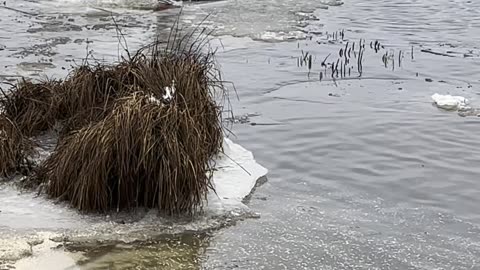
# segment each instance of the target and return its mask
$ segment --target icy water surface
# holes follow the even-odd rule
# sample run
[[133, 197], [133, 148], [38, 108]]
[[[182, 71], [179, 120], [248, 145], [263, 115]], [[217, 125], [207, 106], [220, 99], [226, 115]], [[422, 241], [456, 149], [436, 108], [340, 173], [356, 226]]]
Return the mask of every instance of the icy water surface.
[[[361, 0], [330, 1], [251, 0], [237, 1], [232, 0], [186, 4], [181, 19], [185, 25], [196, 25], [210, 13], [204, 24], [215, 30], [221, 41], [212, 41], [212, 46], [219, 47], [218, 58], [226, 80], [235, 82], [240, 101], [233, 102], [239, 124], [234, 126], [235, 140], [254, 153], [257, 161], [269, 169], [268, 182], [257, 189], [249, 201], [249, 207], [260, 214], [259, 219], [247, 219], [221, 230], [190, 234], [168, 239], [157, 239], [130, 244], [76, 245], [68, 247], [74, 253], [81, 253], [84, 257], [77, 260], [81, 269], [107, 269], [114, 264], [117, 269], [170, 269], [174, 267], [181, 269], [480, 269], [480, 190], [479, 173], [480, 143], [478, 139], [480, 119], [476, 117], [461, 117], [454, 112], [444, 112], [432, 106], [430, 96], [435, 93], [461, 95], [470, 99], [473, 107], [480, 107], [480, 2], [464, 0], [411, 0], [407, 1]], [[125, 1], [39, 1], [7, 1], [7, 5], [18, 10], [1, 9], [0, 46], [1, 78], [12, 80], [17, 76], [64, 75], [71, 64], [82, 59], [89, 49], [98, 58], [113, 62], [118, 55], [117, 36], [108, 11], [113, 10], [133, 49], [150, 40], [176, 19], [177, 9], [154, 14], [142, 4]], [[320, 64], [329, 55], [327, 63], [343, 60], [338, 51], [355, 43], [358, 51], [360, 39], [365, 46], [360, 79], [356, 59], [352, 58], [351, 76], [335, 77]], [[52, 213], [53, 218], [37, 217], [28, 207], [14, 206], [14, 210], [42, 223], [46, 229], [80, 226], [72, 214]], [[14, 224], [4, 221], [0, 212], [1, 229], [6, 231], [27, 230], [28, 224]], [[0, 202], [17, 195], [4, 187]], [[383, 46], [377, 53], [369, 46], [376, 41]], [[84, 217], [85, 222], [95, 222], [95, 218]], [[308, 52], [305, 62], [298, 60]], [[312, 55], [310, 73], [308, 55]]]

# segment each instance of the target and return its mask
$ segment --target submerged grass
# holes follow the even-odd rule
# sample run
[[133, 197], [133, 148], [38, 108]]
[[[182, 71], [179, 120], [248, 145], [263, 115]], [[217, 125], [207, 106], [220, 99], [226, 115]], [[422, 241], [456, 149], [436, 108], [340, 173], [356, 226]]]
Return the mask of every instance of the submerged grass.
[[[63, 81], [47, 81], [39, 83], [22, 82], [1, 100], [5, 110], [5, 119], [12, 119], [11, 123], [18, 126], [20, 138], [25, 135], [33, 136], [50, 129], [60, 122], [62, 128], [57, 148], [37, 169], [31, 181], [45, 186], [44, 190], [50, 197], [68, 201], [74, 207], [82, 211], [102, 211], [126, 209], [139, 206], [156, 208], [169, 214], [194, 213], [201, 208], [209, 189], [213, 189], [211, 181], [211, 160], [221, 149], [223, 141], [222, 106], [226, 93], [214, 64], [214, 52], [204, 51], [205, 40], [202, 35], [192, 40], [192, 34], [180, 37], [175, 29], [166, 45], [156, 42], [139, 50], [136, 54], [114, 65], [90, 64], [86, 61]], [[11, 160], [8, 167], [15, 167], [19, 158], [11, 158], [17, 152], [10, 150], [8, 159], [0, 155], [0, 160]]]

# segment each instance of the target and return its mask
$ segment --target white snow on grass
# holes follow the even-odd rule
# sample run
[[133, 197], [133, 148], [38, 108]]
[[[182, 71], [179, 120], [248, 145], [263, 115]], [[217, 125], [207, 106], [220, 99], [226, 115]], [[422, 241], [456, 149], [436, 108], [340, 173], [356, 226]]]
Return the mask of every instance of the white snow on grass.
[[162, 105], [162, 102], [158, 99], [154, 97], [154, 96], [150, 94], [151, 95], [148, 95], [146, 96], [148, 101], [153, 104], [160, 106]]
[[175, 86], [175, 81], [172, 81], [172, 85], [170, 86], [165, 87], [165, 92], [166, 92], [163, 96], [163, 101], [164, 99], [167, 103], [168, 102], [172, 99], [175, 92], [176, 91]]
[[179, 7], [183, 6], [183, 1], [181, 0], [177, 1], [173, 0], [158, 0], [158, 3], [161, 4], [165, 4], [174, 6]]

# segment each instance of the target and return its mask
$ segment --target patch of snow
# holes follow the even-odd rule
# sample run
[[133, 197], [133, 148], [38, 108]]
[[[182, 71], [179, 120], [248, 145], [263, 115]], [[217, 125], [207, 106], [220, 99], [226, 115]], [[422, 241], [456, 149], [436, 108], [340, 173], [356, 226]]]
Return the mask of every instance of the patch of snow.
[[161, 3], [174, 6], [179, 7], [183, 6], [183, 1], [179, 0], [181, 1], [169, 0], [158, 0], [159, 3]]
[[[9, 239], [4, 239], [0, 238], [0, 262], [8, 261], [14, 261], [22, 259], [22, 258], [31, 254], [30, 247], [25, 239], [18, 237], [13, 237]], [[0, 269], [2, 269], [2, 264], [0, 263]]]
[[165, 92], [167, 92], [163, 95], [163, 99], [168, 102], [172, 99], [175, 92], [176, 91], [175, 86], [175, 82], [173, 79], [172, 84], [173, 85], [165, 87]]
[[436, 106], [442, 109], [449, 110], [456, 110], [468, 108], [469, 100], [464, 97], [461, 96], [443, 95], [436, 93], [431, 96], [431, 97], [433, 101]]
[[281, 41], [298, 40], [302, 40], [307, 38], [306, 34], [300, 31], [295, 31], [285, 32], [281, 31], [277, 32], [268, 31], [264, 31], [264, 32], [258, 35], [256, 39], [255, 37], [254, 40], [269, 41], [273, 42], [276, 41]]
[[26, 242], [29, 246], [30, 256], [27, 256], [21, 259], [14, 264], [15, 269], [19, 270], [24, 269], [26, 270], [31, 269], [80, 269], [76, 262], [81, 258], [80, 254], [66, 253], [61, 249], [56, 248], [59, 244], [49, 239], [57, 235], [49, 233], [39, 232], [37, 240]]
[[216, 195], [212, 190], [208, 195], [208, 204], [207, 211], [210, 210], [217, 212], [231, 211], [233, 209], [243, 209], [248, 208], [243, 204], [243, 200], [251, 193], [257, 182], [257, 180], [265, 176], [268, 172], [268, 170], [256, 162], [252, 153], [238, 144], [236, 144], [229, 139], [225, 137], [223, 146], [225, 152], [221, 154], [216, 161], [216, 170], [213, 174], [213, 183], [216, 191]]
[[340, 6], [344, 4], [344, 2], [339, 0], [329, 0], [325, 1], [320, 1], [320, 3], [328, 6]]
[[150, 94], [151, 95], [147, 95], [147, 100], [151, 103], [156, 105], [160, 105], [158, 106], [162, 105], [162, 102], [158, 99], [154, 97], [154, 96]]

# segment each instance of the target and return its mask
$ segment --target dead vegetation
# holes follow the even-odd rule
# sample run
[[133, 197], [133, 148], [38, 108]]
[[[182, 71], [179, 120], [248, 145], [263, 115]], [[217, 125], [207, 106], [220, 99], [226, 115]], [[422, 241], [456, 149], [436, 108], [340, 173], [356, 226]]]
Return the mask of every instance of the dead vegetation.
[[156, 42], [139, 50], [135, 55], [114, 65], [90, 64], [86, 61], [69, 75], [64, 81], [22, 82], [0, 100], [5, 109], [0, 123], [7, 121], [10, 125], [4, 140], [0, 142], [0, 149], [8, 149], [0, 154], [1, 172], [16, 168], [28, 152], [26, 147], [15, 148], [20, 141], [27, 145], [24, 138], [37, 135], [58, 125], [62, 127], [58, 144], [54, 152], [36, 169], [31, 181], [43, 185], [46, 192], [51, 198], [66, 200], [74, 207], [82, 211], [102, 211], [127, 209], [140, 206], [155, 208], [170, 214], [193, 213], [201, 208], [208, 190], [213, 188], [211, 182], [211, 160], [221, 149], [223, 141], [221, 114], [223, 99], [226, 94], [214, 64], [213, 53], [204, 51], [205, 38], [192, 40], [192, 34], [179, 38], [176, 33], [165, 47]]
[[23, 170], [29, 167], [29, 165], [27, 157], [33, 153], [33, 143], [25, 137], [14, 122], [4, 115], [0, 115], [0, 176], [7, 177], [16, 171]]
[[0, 100], [0, 105], [3, 109], [3, 115], [12, 120], [19, 128], [23, 135], [28, 136], [34, 136], [53, 127], [57, 116], [57, 109], [56, 107], [58, 103], [56, 99], [61, 85], [59, 81], [48, 80], [37, 83], [22, 80], [7, 93], [3, 93], [3, 97]]

